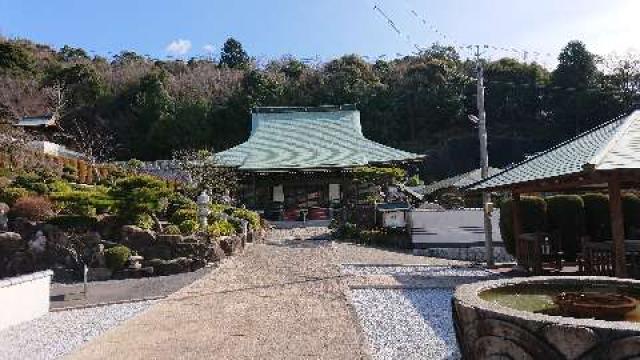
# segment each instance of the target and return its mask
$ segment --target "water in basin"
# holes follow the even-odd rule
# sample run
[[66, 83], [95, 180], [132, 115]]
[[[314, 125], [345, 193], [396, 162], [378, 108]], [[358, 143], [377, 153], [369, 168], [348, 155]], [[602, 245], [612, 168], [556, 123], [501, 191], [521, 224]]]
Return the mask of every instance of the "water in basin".
[[[630, 297], [636, 300], [640, 303], [640, 287], [624, 285], [600, 284], [590, 284], [583, 285], [547, 284], [519, 284], [492, 289], [481, 292], [479, 295], [481, 299], [506, 307], [518, 310], [557, 316], [575, 316], [560, 308], [553, 300], [562, 293], [611, 294], [618, 294]], [[622, 316], [613, 318], [609, 317], [589, 316], [605, 320], [640, 322], [640, 304], [632, 310], [627, 312]]]

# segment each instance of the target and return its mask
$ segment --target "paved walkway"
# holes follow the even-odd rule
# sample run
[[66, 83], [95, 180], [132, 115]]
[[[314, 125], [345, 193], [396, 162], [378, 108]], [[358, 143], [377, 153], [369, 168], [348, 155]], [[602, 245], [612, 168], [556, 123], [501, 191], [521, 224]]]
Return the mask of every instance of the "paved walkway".
[[323, 241], [304, 241], [285, 237], [279, 241], [270, 240], [267, 244], [250, 245], [244, 255], [224, 262], [220, 267], [198, 281], [172, 295], [147, 311], [91, 342], [69, 357], [75, 359], [296, 359], [304, 358], [325, 359], [368, 359], [365, 342], [354, 314], [345, 296], [348, 275], [342, 275], [340, 269], [341, 263], [434, 264], [451, 264], [451, 261], [412, 256], [408, 254]]

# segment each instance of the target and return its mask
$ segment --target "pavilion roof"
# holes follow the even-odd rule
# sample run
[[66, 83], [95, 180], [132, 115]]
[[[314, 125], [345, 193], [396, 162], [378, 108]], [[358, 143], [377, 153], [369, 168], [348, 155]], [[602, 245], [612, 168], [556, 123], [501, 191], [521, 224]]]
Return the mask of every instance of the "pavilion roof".
[[571, 175], [590, 174], [596, 171], [601, 171], [629, 169], [640, 169], [640, 110], [625, 116], [617, 118], [594, 128], [547, 150], [530, 157], [484, 180], [471, 185], [468, 190], [489, 190], [504, 189], [515, 185], [533, 182], [540, 180], [559, 178]]
[[254, 109], [252, 116], [252, 131], [249, 139], [245, 142], [216, 155], [220, 163], [243, 170], [258, 171], [304, 169], [345, 168], [374, 164], [401, 162], [420, 159], [422, 155], [407, 152], [383, 145], [365, 138], [362, 133], [360, 121], [360, 113], [352, 106], [301, 108], [274, 107]]

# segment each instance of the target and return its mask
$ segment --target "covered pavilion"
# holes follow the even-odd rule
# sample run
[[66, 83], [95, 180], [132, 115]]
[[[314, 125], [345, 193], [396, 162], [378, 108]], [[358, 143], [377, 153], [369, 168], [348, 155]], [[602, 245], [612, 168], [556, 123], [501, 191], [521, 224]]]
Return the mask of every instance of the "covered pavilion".
[[492, 176], [469, 187], [471, 191], [499, 191], [510, 192], [514, 203], [513, 220], [514, 237], [516, 241], [516, 259], [521, 260], [524, 246], [520, 236], [522, 227], [518, 206], [521, 194], [547, 192], [572, 192], [607, 189], [609, 196], [613, 261], [613, 269], [616, 277], [627, 277], [627, 262], [622, 204], [621, 197], [621, 190], [640, 186], [640, 109], [627, 115], [614, 119], [547, 150], [530, 157]]

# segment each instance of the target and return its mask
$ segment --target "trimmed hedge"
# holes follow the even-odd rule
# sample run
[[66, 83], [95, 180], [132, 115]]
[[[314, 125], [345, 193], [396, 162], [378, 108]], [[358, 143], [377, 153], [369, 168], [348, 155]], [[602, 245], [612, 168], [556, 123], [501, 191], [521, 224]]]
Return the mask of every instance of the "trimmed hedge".
[[[525, 196], [520, 198], [520, 221], [523, 233], [542, 231], [546, 231], [546, 202], [541, 197], [531, 197]], [[503, 202], [500, 208], [500, 222], [499, 224], [503, 241], [506, 249], [509, 254], [514, 255], [516, 249], [513, 231], [513, 200], [510, 199]]]
[[549, 232], [554, 235], [559, 235], [562, 249], [565, 259], [572, 261], [575, 260], [580, 244], [580, 237], [584, 232], [585, 215], [584, 214], [584, 204], [582, 198], [576, 195], [557, 195], [546, 198]]
[[591, 241], [601, 241], [602, 239], [611, 237], [611, 228], [609, 204], [609, 199], [607, 195], [595, 193], [585, 194], [581, 196], [584, 204], [585, 220], [585, 225], [586, 234], [591, 237]]
[[627, 239], [637, 239], [640, 234], [640, 199], [637, 195], [631, 194], [625, 194], [622, 198], [622, 203], [624, 219], [625, 231], [625, 235]]

